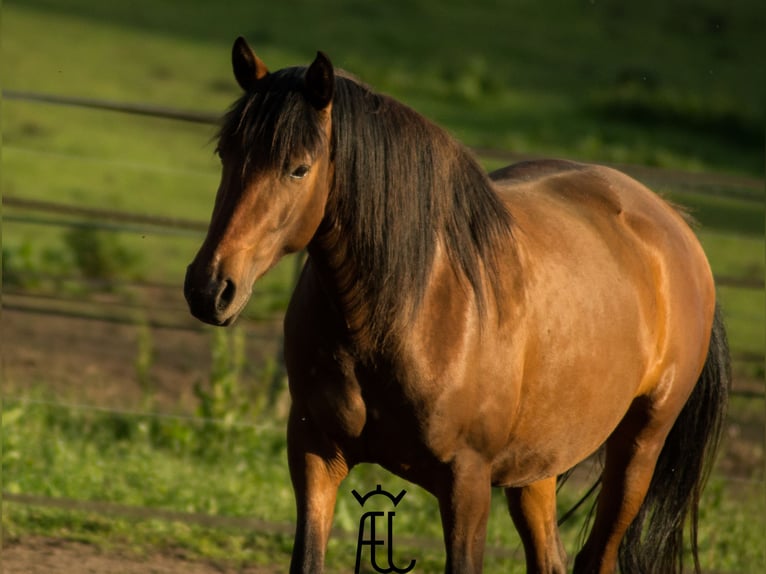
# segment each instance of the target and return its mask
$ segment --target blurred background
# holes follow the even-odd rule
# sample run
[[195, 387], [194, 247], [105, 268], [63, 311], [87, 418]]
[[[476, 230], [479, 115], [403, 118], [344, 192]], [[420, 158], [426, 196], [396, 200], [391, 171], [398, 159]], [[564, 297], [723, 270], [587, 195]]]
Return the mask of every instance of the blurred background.
[[[55, 554], [57, 572], [80, 572], [87, 561], [110, 560], [105, 573], [139, 563], [168, 571], [284, 571], [292, 543], [293, 502], [284, 452], [285, 382], [280, 360], [281, 320], [301, 258], [288, 258], [259, 284], [244, 318], [232, 330], [207, 329], [190, 318], [182, 296], [183, 273], [204, 235], [220, 173], [215, 149], [216, 120], [240, 94], [229, 67], [233, 38], [243, 34], [271, 69], [310, 63], [317, 49], [370, 85], [412, 106], [473, 148], [488, 170], [531, 157], [561, 157], [616, 165], [692, 212], [716, 276], [729, 330], [736, 377], [725, 444], [703, 503], [701, 542], [705, 572], [764, 572], [764, 348], [766, 341], [764, 286], [764, 34], [766, 15], [761, 2], [741, 0], [724, 4], [712, 0], [627, 3], [616, 1], [407, 0], [186, 1], [5, 0], [2, 5], [2, 236], [3, 554], [6, 571], [29, 572]], [[441, 572], [443, 561], [436, 503], [430, 496], [373, 467], [356, 468], [339, 497], [329, 571], [352, 570], [359, 511], [350, 489], [409, 489], [400, 523], [403, 552], [418, 558], [417, 572]], [[522, 548], [498, 497], [492, 510], [487, 571], [523, 572]], [[561, 493], [562, 512], [588, 485], [587, 475]], [[581, 516], [563, 528], [568, 551], [575, 553]]]

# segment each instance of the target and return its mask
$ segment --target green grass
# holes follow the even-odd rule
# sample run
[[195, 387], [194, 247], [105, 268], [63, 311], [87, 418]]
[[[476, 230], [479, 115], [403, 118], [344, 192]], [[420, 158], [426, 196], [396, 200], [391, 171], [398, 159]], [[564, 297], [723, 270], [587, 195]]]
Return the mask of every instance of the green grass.
[[[3, 483], [6, 492], [106, 502], [228, 517], [249, 517], [286, 525], [293, 521], [293, 498], [287, 471], [284, 432], [279, 423], [233, 426], [183, 419], [72, 410], [48, 404], [6, 401], [3, 412]], [[30, 533], [81, 540], [103, 546], [121, 546], [144, 552], [151, 548], [183, 549], [188, 556], [237, 563], [287, 564], [291, 544], [290, 536], [261, 532], [245, 532], [234, 527], [213, 528], [162, 520], [134, 520], [81, 511], [44, 509], [8, 503], [4, 506], [3, 525], [8, 539]], [[440, 572], [442, 567], [441, 530], [436, 502], [431, 495], [372, 465], [363, 465], [354, 469], [339, 491], [335, 522], [337, 531], [329, 550], [330, 572], [344, 572], [352, 569], [356, 532], [362, 512], [350, 491], [368, 492], [380, 484], [390, 491], [408, 490], [397, 509], [396, 530], [398, 538], [419, 537], [433, 540], [435, 548], [402, 544], [396, 549], [401, 560], [418, 559], [418, 572]], [[706, 570], [742, 572], [757, 571], [762, 559], [760, 533], [764, 525], [763, 500], [756, 488], [714, 479], [702, 500], [700, 545]], [[520, 559], [520, 543], [505, 509], [504, 497], [499, 491], [494, 493], [488, 533], [488, 546], [512, 551]], [[577, 549], [581, 516], [562, 528], [564, 542], [571, 554]], [[509, 559], [487, 556], [487, 572], [524, 572], [520, 562], [509, 568]], [[567, 487], [559, 499], [560, 512], [566, 510], [580, 493], [579, 487]]]
[[[188, 0], [181, 11], [175, 2], [96, 3], [92, 1], [12, 0], [3, 5], [4, 88], [178, 106], [222, 113], [238, 93], [228, 65], [232, 37], [245, 33], [272, 68], [308, 61], [317, 47], [328, 51], [338, 63], [384, 91], [388, 91], [448, 128], [469, 145], [492, 146], [520, 153], [746, 173], [763, 174], [763, 81], [749, 56], [761, 42], [757, 24], [763, 15], [746, 4], [722, 13], [713, 1], [701, 4], [693, 15], [671, 7], [615, 7], [561, 3], [553, 20], [549, 9], [522, 2], [480, 6], [459, 3], [407, 2], [400, 0], [383, 5], [342, 0], [319, 3], [303, 1], [289, 9], [278, 3], [227, 2], [225, 9], [212, 10], [204, 0]], [[216, 128], [112, 113], [6, 100], [3, 107], [2, 184], [6, 195], [207, 221], [220, 171], [211, 143]], [[123, 236], [129, 246], [147, 252], [145, 276], [178, 283], [197, 246], [197, 239], [141, 239]], [[755, 233], [757, 214], [750, 206], [691, 199], [706, 210], [697, 217], [713, 228], [739, 231], [744, 217], [750, 233]], [[57, 242], [55, 232], [9, 223], [3, 240], [11, 250], [31, 241], [40, 247]], [[745, 77], [750, 89], [739, 89]]]
[[765, 245], [762, 236], [755, 235], [747, 236], [730, 234], [725, 231], [719, 231], [712, 227], [698, 229], [698, 234], [715, 275], [753, 280], [763, 280], [764, 276]]
[[[598, 160], [763, 173], [763, 79], [750, 55], [760, 53], [762, 12], [746, 3], [724, 12], [712, 1], [702, 3], [693, 14], [660, 4], [648, 7], [575, 6], [562, 1], [550, 19], [550, 9], [523, 2], [499, 2], [490, 7], [452, 1], [445, 3], [396, 1], [381, 5], [339, 0], [321, 3], [302, 1], [287, 8], [278, 3], [227, 2], [225, 9], [212, 10], [204, 0], [189, 0], [181, 11], [176, 3], [143, 0], [123, 6], [78, 0], [63, 3], [50, 0], [16, 0], [4, 4], [4, 86], [15, 89], [150, 102], [222, 112], [237, 93], [229, 71], [229, 47], [235, 35], [246, 34], [272, 68], [306, 62], [318, 48], [378, 88], [397, 96], [452, 130], [468, 144], [500, 147], [523, 153], [565, 155]], [[50, 136], [59, 128], [36, 130], [11, 101], [4, 113], [7, 145], [17, 145], [28, 132]], [[135, 120], [112, 118], [107, 122], [116, 136]], [[139, 140], [151, 151], [167, 124]], [[191, 158], [193, 150], [183, 150], [176, 159]], [[168, 157], [163, 148], [156, 159]]]
[[[470, 3], [394, 0], [385, 4], [350, 0], [298, 1], [289, 5], [233, 1], [213, 11], [205, 0], [188, 0], [180, 10], [176, 3], [142, 0], [123, 6], [80, 0], [18, 0], [6, 4], [8, 87], [77, 93], [86, 85], [93, 96], [172, 102], [219, 111], [229, 94], [228, 48], [236, 34], [249, 37], [268, 64], [275, 68], [307, 61], [318, 48], [327, 52], [337, 64], [361, 75], [372, 84], [407, 101], [474, 144], [519, 145], [524, 152], [562, 151], [592, 154], [604, 162], [618, 146], [617, 155], [700, 167], [711, 165], [760, 173], [763, 165], [762, 138], [764, 81], [751, 54], [761, 53], [764, 16], [755, 3], [741, 3], [727, 11], [711, 0], [699, 3], [693, 12], [661, 3], [631, 6], [559, 2], [554, 8], [529, 2]], [[40, 27], [56, 28], [56, 35], [39, 34]]]
[[[764, 76], [754, 55], [763, 53], [764, 11], [753, 1], [722, 9], [714, 0], [699, 1], [692, 12], [676, 3], [478, 3], [395, 0], [374, 3], [349, 0], [278, 2], [231, 1], [213, 9], [207, 0], [110, 2], [87, 0], [11, 0], [3, 3], [2, 36], [3, 88], [172, 106], [222, 113], [238, 94], [228, 63], [231, 41], [245, 34], [271, 68], [307, 63], [317, 48], [381, 91], [390, 93], [450, 130], [468, 145], [498, 148], [517, 153], [764, 177]], [[257, 516], [280, 523], [294, 520], [281, 423], [266, 417], [267, 428], [224, 428], [196, 421], [69, 411], [54, 406], [5, 403], [3, 413], [3, 483], [7, 491], [98, 500], [228, 516]], [[215, 127], [5, 99], [2, 108], [2, 190], [5, 195], [207, 221], [220, 173], [211, 143]], [[200, 527], [164, 521], [134, 521], [75, 512], [37, 509], [9, 503], [4, 506], [3, 526], [8, 537], [34, 533], [86, 540], [98, 545], [124, 544], [140, 552], [152, 547], [181, 548], [192, 555], [236, 562], [286, 562], [292, 542], [290, 537]], [[667, 185], [659, 190], [690, 209], [702, 225], [699, 234], [717, 276], [764, 279], [764, 207], [727, 196], [712, 197]], [[764, 571], [761, 547], [765, 511], [760, 493], [718, 480], [709, 487], [703, 504], [701, 541], [704, 567], [719, 571]], [[373, 467], [356, 468], [339, 497], [336, 525], [353, 535], [359, 515], [349, 489], [407, 488], [401, 533], [440, 539], [436, 505], [429, 495]], [[141, 257], [138, 265], [122, 270], [122, 279], [140, 278], [179, 284], [202, 238], [120, 232], [109, 241]], [[63, 272], [72, 267], [76, 255], [65, 246], [63, 229], [5, 221], [3, 233], [4, 262], [35, 273]], [[764, 346], [764, 290], [719, 288], [734, 351], [762, 353]], [[288, 260], [261, 281], [249, 312], [259, 314], [284, 308], [294, 267]], [[488, 543], [512, 549], [520, 545], [499, 497], [494, 498]], [[442, 551], [402, 548], [401, 558], [418, 558], [418, 572], [441, 572]], [[329, 548], [334, 571], [348, 572], [354, 544], [335, 539]], [[487, 558], [488, 572], [509, 572], [499, 559]], [[576, 546], [576, 524], [564, 532], [570, 553]], [[56, 289], [56, 284], [38, 283], [37, 289]]]
[[[730, 346], [736, 357], [736, 353], [749, 353], [762, 356], [766, 347], [766, 331], [764, 327], [766, 323], [766, 300], [763, 290], [747, 289], [738, 289], [727, 287], [718, 287], [718, 294], [725, 318]], [[763, 378], [763, 364], [756, 365], [757, 370], [753, 373], [762, 373], [759, 378]]]

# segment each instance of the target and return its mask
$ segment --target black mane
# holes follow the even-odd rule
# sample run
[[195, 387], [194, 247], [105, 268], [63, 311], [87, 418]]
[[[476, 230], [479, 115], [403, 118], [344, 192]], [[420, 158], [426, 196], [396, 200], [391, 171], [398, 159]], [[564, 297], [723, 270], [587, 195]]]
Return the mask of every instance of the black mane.
[[374, 92], [350, 78], [337, 77], [333, 107], [332, 147], [335, 165], [335, 182], [332, 193], [334, 213], [350, 237], [347, 256], [365, 273], [358, 297], [360, 305], [373, 306], [369, 311], [370, 329], [385, 338], [394, 316], [404, 319], [418, 307], [426, 288], [438, 241], [442, 243], [455, 268], [468, 279], [481, 309], [486, 305], [482, 276], [482, 267], [495, 292], [498, 286], [496, 252], [498, 238], [507, 238], [511, 227], [510, 216], [492, 188], [489, 178], [469, 152], [444, 131], [401, 103]]
[[217, 152], [223, 156], [230, 150], [242, 154], [242, 174], [245, 178], [254, 171], [285, 170], [291, 161], [303, 155], [314, 156], [325, 143], [318, 114], [305, 100], [302, 92], [304, 68], [294, 67], [278, 71], [259, 81], [255, 91], [246, 93], [238, 99], [224, 117], [218, 136]]
[[[511, 217], [495, 192], [489, 178], [469, 151], [444, 131], [408, 107], [371, 89], [345, 74], [337, 72], [332, 107], [331, 151], [335, 174], [322, 229], [333, 227], [342, 233], [343, 255], [337, 265], [353, 266], [353, 274], [342, 287], [354, 305], [364, 310], [366, 327], [380, 343], [417, 310], [426, 289], [438, 243], [442, 244], [456, 271], [467, 278], [481, 312], [486, 311], [486, 294], [499, 297], [498, 241], [507, 241], [511, 232]], [[227, 114], [218, 144], [224, 152], [230, 141], [272, 169], [281, 169], [296, 153], [316, 153], [324, 143], [318, 114], [301, 94], [304, 68], [291, 68], [266, 76], [262, 92], [244, 95]]]

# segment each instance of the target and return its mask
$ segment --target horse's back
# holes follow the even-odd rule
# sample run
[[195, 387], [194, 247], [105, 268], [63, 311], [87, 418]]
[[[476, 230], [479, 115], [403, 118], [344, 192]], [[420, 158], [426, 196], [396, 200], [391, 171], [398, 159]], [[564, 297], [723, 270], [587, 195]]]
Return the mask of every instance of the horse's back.
[[566, 160], [548, 159], [520, 162], [492, 172], [490, 177], [513, 213], [529, 204], [546, 198], [560, 204], [565, 204], [582, 213], [600, 212], [605, 215], [620, 216], [627, 214], [628, 208], [633, 207], [631, 214], [636, 215], [640, 212], [650, 209], [668, 212], [667, 205], [637, 181], [618, 171], [604, 166], [580, 163]]
[[684, 214], [639, 182], [620, 171], [608, 167], [562, 160], [538, 160], [518, 163], [493, 172], [490, 176], [514, 217], [518, 220], [525, 213], [548, 216], [535, 218], [534, 228], [543, 230], [547, 227], [559, 227], [568, 221], [586, 223], [598, 228], [597, 233], [606, 233], [606, 228], [619, 235], [630, 235], [636, 243], [663, 249], [662, 255], [670, 259], [677, 257], [686, 260], [687, 266], [698, 266], [703, 276], [709, 270], [704, 254]]
[[548, 175], [559, 174], [564, 172], [581, 171], [587, 169], [592, 166], [581, 163], [568, 160], [556, 159], [542, 159], [519, 162], [496, 170], [489, 174], [490, 178], [497, 183], [527, 181], [532, 181]]

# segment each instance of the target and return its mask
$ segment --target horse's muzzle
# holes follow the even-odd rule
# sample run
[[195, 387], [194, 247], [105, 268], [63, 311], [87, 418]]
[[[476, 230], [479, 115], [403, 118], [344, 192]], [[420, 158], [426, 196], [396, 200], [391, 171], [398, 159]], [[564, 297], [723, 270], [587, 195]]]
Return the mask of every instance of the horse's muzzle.
[[190, 264], [187, 270], [184, 285], [184, 294], [191, 313], [194, 317], [206, 323], [217, 326], [226, 326], [232, 323], [238, 316], [238, 311], [232, 308], [236, 297], [237, 289], [235, 282], [228, 278], [217, 279], [213, 277], [195, 273], [194, 264]]

